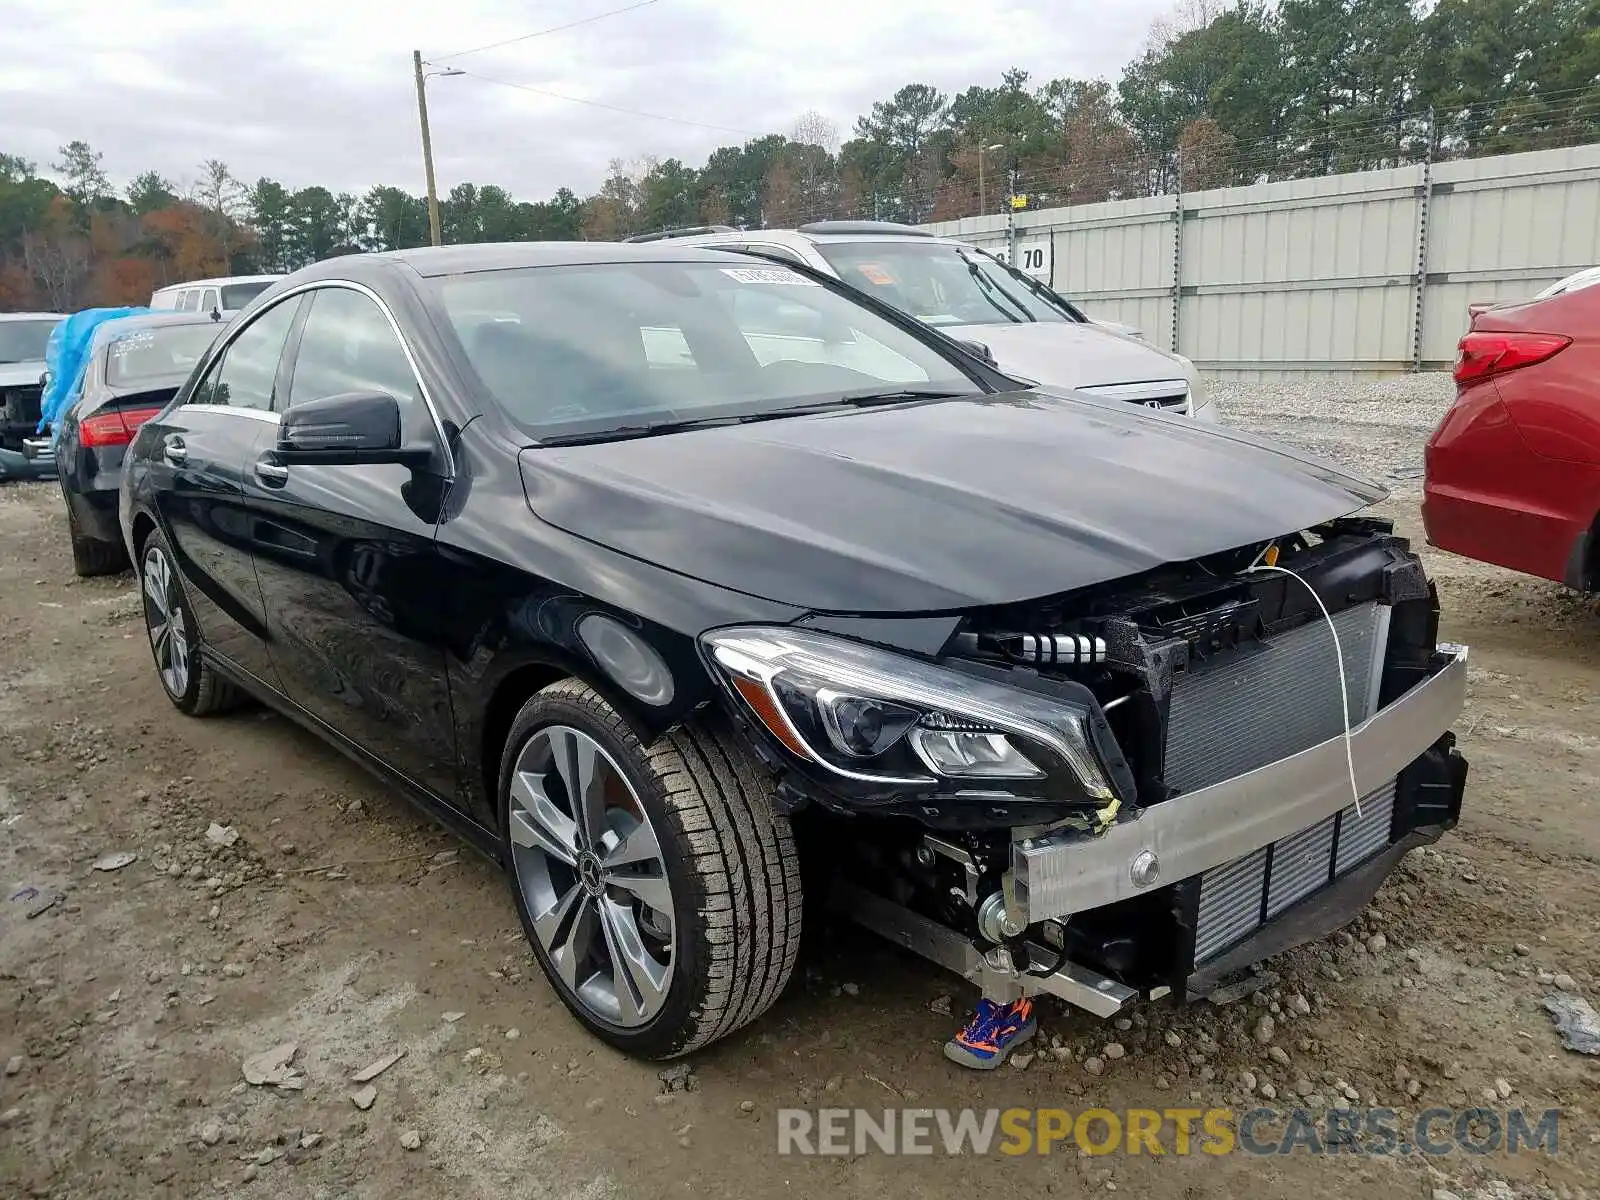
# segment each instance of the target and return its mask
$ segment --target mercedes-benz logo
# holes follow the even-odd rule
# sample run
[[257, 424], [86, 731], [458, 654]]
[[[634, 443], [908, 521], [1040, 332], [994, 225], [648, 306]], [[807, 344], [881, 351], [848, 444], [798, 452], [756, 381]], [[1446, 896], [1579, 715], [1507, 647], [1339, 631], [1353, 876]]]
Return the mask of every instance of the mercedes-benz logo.
[[597, 857], [591, 853], [586, 852], [578, 857], [577, 868], [579, 880], [586, 892], [592, 896], [598, 897], [604, 890], [604, 881], [601, 866]]

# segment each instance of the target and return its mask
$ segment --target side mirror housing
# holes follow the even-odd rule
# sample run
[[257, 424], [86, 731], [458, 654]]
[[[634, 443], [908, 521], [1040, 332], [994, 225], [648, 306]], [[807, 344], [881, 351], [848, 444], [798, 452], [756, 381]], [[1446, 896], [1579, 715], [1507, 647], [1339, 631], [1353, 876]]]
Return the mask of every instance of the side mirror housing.
[[299, 463], [333, 465], [396, 463], [413, 464], [428, 457], [428, 451], [402, 448], [402, 419], [398, 400], [389, 393], [360, 391], [338, 394], [292, 405], [281, 417], [276, 452], [278, 459], [285, 464]]

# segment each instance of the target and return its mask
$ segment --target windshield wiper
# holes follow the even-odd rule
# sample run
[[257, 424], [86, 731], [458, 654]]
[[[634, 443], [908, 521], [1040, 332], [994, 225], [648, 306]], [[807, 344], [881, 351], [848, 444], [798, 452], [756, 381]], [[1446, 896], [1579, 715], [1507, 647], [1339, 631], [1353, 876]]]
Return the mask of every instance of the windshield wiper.
[[895, 387], [890, 389], [847, 393], [824, 402], [730, 416], [687, 418], [612, 427], [607, 429], [551, 435], [538, 439], [541, 446], [559, 446], [589, 444], [646, 437], [694, 429], [732, 426], [821, 413], [841, 407], [867, 407], [918, 400], [947, 399], [982, 393], [936, 388]]
[[[981, 393], [972, 393], [941, 388], [896, 387], [883, 390], [873, 390], [845, 393], [835, 401], [813, 407], [817, 410], [838, 405], [850, 405], [861, 407], [923, 399], [946, 399]], [[787, 411], [811, 411], [807, 409]]]
[[994, 297], [1000, 295], [1028, 322], [1037, 322], [1038, 318], [1023, 304], [988, 277], [979, 265], [963, 254], [958, 254], [966, 266], [973, 279], [978, 282], [992, 306], [1011, 319]]

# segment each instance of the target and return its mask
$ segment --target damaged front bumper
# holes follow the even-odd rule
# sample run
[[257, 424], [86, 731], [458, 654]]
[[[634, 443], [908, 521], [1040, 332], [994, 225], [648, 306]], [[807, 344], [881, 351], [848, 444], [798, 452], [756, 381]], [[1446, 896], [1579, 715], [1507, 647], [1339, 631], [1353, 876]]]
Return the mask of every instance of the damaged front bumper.
[[1349, 758], [1342, 735], [1250, 772], [1134, 813], [1095, 836], [1074, 831], [1012, 844], [1016, 914], [1028, 923], [1056, 919], [1125, 901], [1164, 884], [1195, 877], [1307, 829], [1352, 805], [1351, 768], [1353, 763], [1357, 796], [1367, 797], [1385, 786], [1441, 739], [1464, 706], [1468, 650], [1463, 646], [1440, 646], [1436, 672], [1350, 731]]
[[[1097, 835], [1076, 831], [1014, 841], [1004, 903], [1018, 936], [988, 945], [853, 885], [837, 885], [835, 906], [887, 938], [964, 976], [997, 1001], [1045, 993], [1106, 1018], [1138, 997], [1201, 999], [1256, 962], [1332, 932], [1358, 916], [1398, 861], [1412, 848], [1435, 840], [1457, 822], [1467, 770], [1448, 729], [1464, 706], [1468, 652], [1465, 646], [1439, 645], [1428, 676], [1351, 731], [1348, 760], [1343, 735], [1231, 779], [1128, 814]], [[1118, 969], [1117, 948], [1143, 947], [1147, 941], [1168, 947], [1157, 959]], [[1274, 855], [1279, 859], [1279, 879], [1296, 882], [1287, 902], [1274, 901]], [[1358, 840], [1351, 790], [1351, 766], [1364, 801]], [[1341, 823], [1353, 848], [1348, 861], [1340, 850]], [[1219, 910], [1228, 923], [1215, 930]]]

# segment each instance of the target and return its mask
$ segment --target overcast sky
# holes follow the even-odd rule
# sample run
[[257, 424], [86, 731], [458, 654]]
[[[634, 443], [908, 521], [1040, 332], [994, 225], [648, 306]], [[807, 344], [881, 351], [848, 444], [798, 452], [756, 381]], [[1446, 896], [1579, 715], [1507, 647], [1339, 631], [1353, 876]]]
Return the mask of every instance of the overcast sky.
[[726, 131], [634, 117], [464, 77], [430, 79], [428, 93], [441, 192], [460, 180], [501, 184], [523, 199], [543, 199], [563, 184], [583, 195], [598, 186], [610, 159], [653, 154], [699, 165], [710, 150], [753, 134], [790, 130], [798, 113], [818, 109], [847, 135], [856, 115], [906, 82], [926, 82], [952, 93], [973, 83], [996, 84], [1003, 69], [1018, 64], [1040, 81], [1057, 76], [1116, 78], [1171, 0], [809, 0], [801, 5], [764, 0], [666, 0], [572, 30], [456, 58], [452, 53], [622, 7], [630, 0], [550, 0], [524, 4], [471, 0], [400, 3], [354, 0], [0, 0], [0, 151], [20, 154], [47, 170], [61, 143], [81, 138], [100, 151], [115, 186], [151, 167], [184, 184], [195, 179], [200, 161], [220, 157], [247, 183], [266, 175], [294, 188], [315, 183], [358, 193], [380, 182], [423, 191], [411, 51], [487, 76], [584, 99], [726, 127]]

